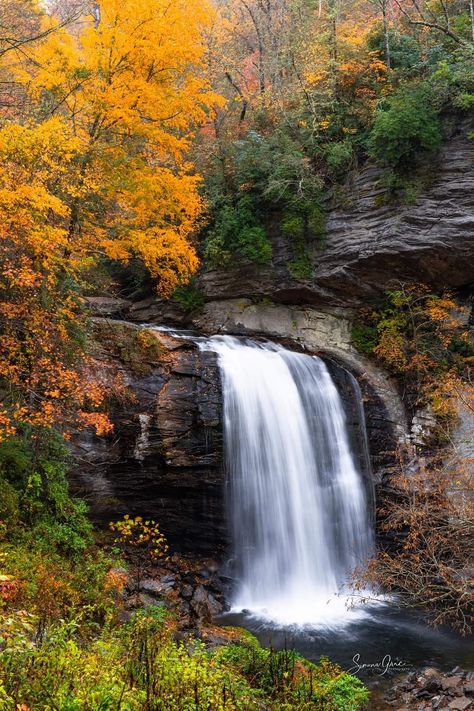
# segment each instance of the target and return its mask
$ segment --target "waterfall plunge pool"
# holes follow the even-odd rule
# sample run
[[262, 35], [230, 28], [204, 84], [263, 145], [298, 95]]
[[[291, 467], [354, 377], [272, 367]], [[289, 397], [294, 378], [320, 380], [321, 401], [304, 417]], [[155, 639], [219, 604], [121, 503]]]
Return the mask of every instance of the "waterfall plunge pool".
[[[355, 593], [350, 586], [351, 575], [375, 550], [371, 503], [374, 489], [356, 465], [350, 442], [342, 400], [324, 362], [316, 357], [290, 351], [274, 344], [245, 341], [229, 336], [217, 336], [201, 342], [200, 347], [217, 353], [222, 376], [229, 517], [232, 528], [234, 575], [237, 581], [231, 612], [221, 619], [222, 624], [241, 626], [254, 633], [263, 644], [279, 648], [294, 647], [307, 658], [316, 662], [322, 654], [370, 682], [428, 665], [450, 670], [456, 665], [474, 670], [474, 640], [462, 638], [448, 630], [432, 630], [418, 612], [397, 609], [396, 603], [368, 591]], [[357, 604], [362, 596], [370, 600]]]
[[345, 670], [355, 674], [370, 686], [379, 682], [384, 682], [397, 675], [426, 667], [432, 667], [447, 671], [457, 666], [467, 670], [474, 670], [474, 639], [461, 637], [449, 629], [434, 629], [428, 625], [422, 614], [414, 610], [400, 610], [394, 605], [389, 604], [381, 606], [368, 607], [364, 614], [338, 627], [321, 625], [317, 626], [281, 625], [264, 621], [249, 613], [228, 612], [218, 620], [224, 626], [235, 626], [244, 628], [253, 633], [263, 646], [271, 646], [276, 649], [294, 648], [310, 661], [317, 662], [321, 656], [326, 656]]
[[227, 479], [227, 505], [233, 543], [231, 576], [236, 582], [231, 611], [221, 617], [220, 624], [244, 627], [256, 635], [262, 644], [276, 648], [293, 647], [310, 660], [317, 661], [323, 654], [364, 679], [370, 686], [397, 674], [426, 666], [449, 670], [456, 666], [474, 670], [474, 639], [460, 637], [450, 630], [430, 628], [421, 612], [397, 609], [396, 601], [385, 600], [368, 591], [366, 596], [377, 598], [366, 604], [352, 604], [350, 582], [352, 571], [374, 551], [370, 474], [364, 478], [351, 448], [343, 404], [326, 366], [319, 358], [289, 351], [276, 344], [226, 336], [203, 337], [169, 328], [170, 335], [196, 341], [201, 349], [217, 353], [222, 378]]

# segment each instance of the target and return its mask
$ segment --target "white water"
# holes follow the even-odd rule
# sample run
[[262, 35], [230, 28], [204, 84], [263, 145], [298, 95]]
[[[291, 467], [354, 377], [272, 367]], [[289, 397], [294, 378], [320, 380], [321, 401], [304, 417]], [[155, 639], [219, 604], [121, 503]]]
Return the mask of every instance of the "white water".
[[233, 610], [246, 610], [259, 617], [284, 625], [338, 625], [363, 613], [347, 605], [351, 595], [349, 583], [352, 573], [372, 553], [373, 539], [364, 485], [351, 453], [342, 402], [326, 366], [319, 358], [288, 351], [275, 345], [244, 342], [229, 336], [217, 336], [201, 344], [201, 348], [215, 351], [218, 355], [223, 384], [226, 453], [230, 488], [230, 502], [234, 544], [240, 584], [233, 602]]

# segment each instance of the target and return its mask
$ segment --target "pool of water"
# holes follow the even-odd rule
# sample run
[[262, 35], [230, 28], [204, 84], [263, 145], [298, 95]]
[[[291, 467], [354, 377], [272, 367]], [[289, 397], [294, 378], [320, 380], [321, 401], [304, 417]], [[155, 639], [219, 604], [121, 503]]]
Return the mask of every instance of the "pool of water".
[[330, 660], [338, 663], [344, 670], [356, 674], [370, 686], [376, 686], [395, 676], [427, 666], [447, 671], [457, 666], [470, 671], [474, 671], [474, 636], [462, 637], [448, 629], [432, 629], [419, 612], [402, 610], [390, 604], [367, 607], [363, 616], [356, 616], [340, 626], [298, 627], [278, 627], [249, 614], [229, 612], [222, 617], [221, 624], [243, 627], [252, 632], [264, 646], [272, 646], [277, 649], [294, 648], [309, 660], [317, 662], [321, 656], [327, 656]]

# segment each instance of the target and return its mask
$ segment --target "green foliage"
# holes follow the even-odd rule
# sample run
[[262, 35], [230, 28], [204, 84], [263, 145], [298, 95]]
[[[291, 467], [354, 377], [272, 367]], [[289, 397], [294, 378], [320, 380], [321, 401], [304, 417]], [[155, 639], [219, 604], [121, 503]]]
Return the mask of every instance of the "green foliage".
[[450, 106], [462, 111], [470, 111], [474, 105], [474, 47], [467, 45], [461, 49], [452, 57], [440, 61], [431, 79], [434, 92], [436, 92], [438, 102], [444, 106]]
[[204, 260], [212, 269], [230, 264], [235, 255], [261, 265], [268, 264], [272, 255], [272, 249], [264, 226], [272, 211], [281, 210], [301, 215], [307, 223], [313, 207], [320, 198], [323, 184], [300, 142], [289, 136], [285, 131], [277, 130], [269, 136], [250, 130], [246, 137], [233, 143], [229, 160], [232, 166], [232, 181], [217, 178], [215, 173], [208, 178], [207, 192], [211, 203], [213, 222], [204, 242]]
[[234, 254], [260, 265], [266, 264], [271, 260], [272, 248], [265, 230], [260, 223], [260, 211], [251, 195], [239, 195], [234, 205], [229, 199], [223, 198], [219, 201], [219, 206], [215, 208], [216, 213], [214, 226], [208, 235], [204, 247], [204, 257], [208, 265], [213, 268], [230, 265]]
[[11, 536], [17, 534], [19, 528], [23, 536], [29, 536], [39, 545], [49, 548], [57, 548], [72, 554], [79, 554], [91, 542], [91, 526], [86, 517], [86, 507], [83, 502], [70, 497], [66, 478], [69, 458], [68, 451], [61, 437], [52, 430], [41, 429], [36, 432], [27, 429], [22, 437], [14, 437], [0, 443], [0, 508], [7, 532]]
[[300, 215], [292, 214], [285, 215], [282, 224], [282, 231], [285, 236], [296, 242], [304, 240], [306, 231], [304, 218]]
[[285, 213], [282, 222], [282, 232], [287, 238], [291, 240], [293, 250], [294, 258], [289, 262], [288, 267], [290, 273], [296, 280], [304, 280], [311, 279], [313, 275], [313, 266], [311, 258], [308, 252], [308, 245], [309, 239], [316, 237], [321, 241], [323, 237], [323, 232], [325, 224], [325, 215], [317, 204], [310, 210], [306, 210], [302, 213]]
[[193, 278], [189, 283], [184, 285], [178, 286], [173, 293], [172, 299], [178, 304], [185, 314], [192, 315], [196, 315], [202, 312], [205, 304], [205, 298], [203, 293], [197, 285]]
[[326, 165], [330, 175], [336, 179], [343, 177], [350, 166], [354, 155], [354, 149], [352, 144], [348, 139], [341, 141], [335, 141], [327, 144], [324, 148], [324, 154]]
[[357, 322], [353, 324], [351, 332], [351, 341], [356, 350], [363, 354], [368, 355], [373, 353], [378, 341], [378, 332], [376, 326], [361, 322]]
[[393, 94], [377, 112], [372, 130], [368, 141], [369, 153], [379, 162], [398, 171], [405, 171], [414, 167], [422, 154], [435, 154], [440, 147], [442, 135], [438, 111], [434, 106], [434, 98], [430, 86], [424, 82], [409, 87], [405, 86]]
[[184, 644], [172, 640], [173, 627], [162, 608], [150, 607], [136, 613], [129, 622], [121, 628], [106, 626], [99, 637], [89, 639], [86, 645], [81, 642], [79, 621], [59, 622], [50, 628], [40, 641], [34, 639], [34, 620], [31, 616], [0, 618], [0, 627], [3, 634], [0, 655], [0, 708], [13, 711], [24, 704], [39, 711], [54, 708], [71, 711], [93, 711], [111, 709], [171, 711], [201, 708], [211, 711], [257, 711], [263, 707], [278, 711], [312, 709], [316, 711], [357, 711], [367, 700], [369, 694], [361, 682], [323, 659], [318, 665], [309, 663], [293, 651], [275, 651], [261, 648], [256, 640], [247, 640], [209, 652], [201, 642]]
[[274, 708], [303, 709], [310, 708], [320, 711], [354, 711], [367, 701], [368, 693], [362, 683], [356, 678], [341, 671], [339, 667], [331, 664], [323, 657], [318, 665], [310, 663], [293, 650], [276, 651], [272, 649], [262, 648], [255, 639], [251, 640], [246, 639], [238, 644], [231, 644], [216, 651], [215, 657], [219, 665], [226, 666], [238, 671], [249, 680], [252, 686], [261, 690], [267, 698], [276, 703], [270, 707]]
[[321, 248], [325, 245], [326, 230], [326, 213], [319, 204], [315, 203], [310, 208], [307, 213], [308, 229], [310, 235], [316, 237]]
[[379, 183], [386, 189], [386, 193], [378, 196], [375, 203], [376, 206], [386, 203], [408, 205], [415, 204], [420, 194], [431, 185], [435, 172], [432, 164], [428, 169], [424, 166], [412, 173], [406, 172], [401, 173], [395, 170], [386, 171]]
[[303, 253], [302, 255], [295, 258], [287, 265], [291, 275], [296, 279], [299, 280], [307, 280], [312, 278], [313, 274], [313, 266], [310, 258], [307, 253]]
[[[421, 56], [420, 47], [416, 39], [410, 35], [404, 34], [394, 29], [390, 29], [389, 34], [390, 56], [392, 69], [399, 70], [409, 70], [412, 74], [420, 65], [422, 60]], [[386, 61], [386, 53], [384, 32], [382, 25], [377, 25], [369, 35], [367, 42], [368, 49], [373, 52], [378, 52], [383, 61]]]

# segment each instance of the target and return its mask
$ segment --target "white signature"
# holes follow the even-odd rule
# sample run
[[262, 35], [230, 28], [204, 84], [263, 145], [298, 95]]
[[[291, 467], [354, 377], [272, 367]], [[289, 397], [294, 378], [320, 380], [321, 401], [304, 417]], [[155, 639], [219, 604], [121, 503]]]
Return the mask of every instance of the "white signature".
[[385, 675], [388, 671], [392, 670], [401, 671], [406, 670], [410, 667], [404, 660], [393, 660], [390, 654], [385, 655], [380, 662], [364, 663], [360, 661], [361, 654], [355, 654], [352, 660], [354, 662], [354, 666], [348, 670], [348, 673], [356, 674], [363, 670], [371, 670], [380, 675]]

